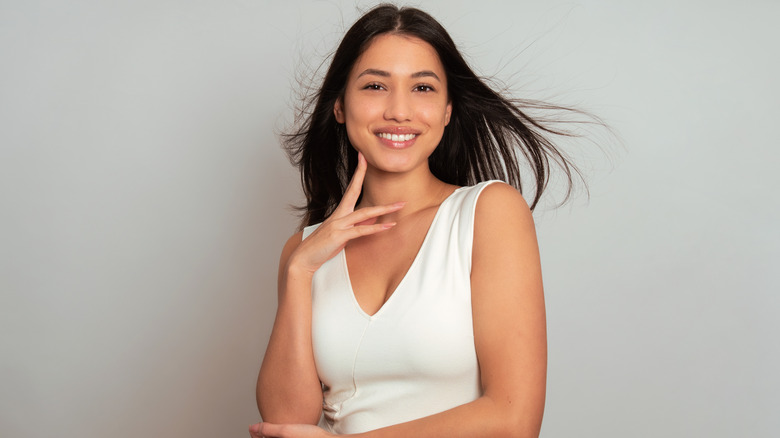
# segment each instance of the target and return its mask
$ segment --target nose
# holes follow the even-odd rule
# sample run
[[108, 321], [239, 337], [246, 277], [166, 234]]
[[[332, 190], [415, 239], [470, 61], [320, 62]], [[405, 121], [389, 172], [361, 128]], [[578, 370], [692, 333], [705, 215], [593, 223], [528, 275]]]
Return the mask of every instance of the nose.
[[387, 102], [387, 106], [384, 115], [385, 119], [399, 122], [408, 121], [411, 119], [412, 111], [412, 106], [410, 100], [411, 96], [409, 96], [405, 93], [399, 92], [391, 92], [388, 97]]

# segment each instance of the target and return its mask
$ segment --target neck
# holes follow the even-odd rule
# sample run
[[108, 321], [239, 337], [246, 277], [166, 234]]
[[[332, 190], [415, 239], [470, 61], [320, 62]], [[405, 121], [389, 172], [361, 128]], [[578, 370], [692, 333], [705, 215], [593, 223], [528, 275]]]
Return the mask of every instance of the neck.
[[450, 194], [454, 187], [439, 180], [426, 168], [419, 171], [402, 174], [388, 173], [369, 167], [364, 179], [362, 191], [362, 198], [358, 208], [380, 205], [386, 205], [398, 202], [406, 202], [404, 208], [398, 212], [381, 218], [379, 222], [394, 220], [428, 207], [439, 204], [446, 196]]

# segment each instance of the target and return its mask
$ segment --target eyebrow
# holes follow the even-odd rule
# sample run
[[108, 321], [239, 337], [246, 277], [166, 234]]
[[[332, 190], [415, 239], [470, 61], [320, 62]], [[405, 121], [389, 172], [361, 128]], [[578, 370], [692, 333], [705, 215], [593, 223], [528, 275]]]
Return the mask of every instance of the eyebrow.
[[[390, 77], [391, 75], [389, 72], [381, 70], [375, 69], [366, 69], [358, 75], [358, 79], [359, 78], [365, 75], [374, 75], [384, 77]], [[441, 81], [437, 74], [432, 71], [427, 70], [416, 72], [411, 74], [410, 77], [413, 78], [431, 77], [435, 79], [440, 82]]]

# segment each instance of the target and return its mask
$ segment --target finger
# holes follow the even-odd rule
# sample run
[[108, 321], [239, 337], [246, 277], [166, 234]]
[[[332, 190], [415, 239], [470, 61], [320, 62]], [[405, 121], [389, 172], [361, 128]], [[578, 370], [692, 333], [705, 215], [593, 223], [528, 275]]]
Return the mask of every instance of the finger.
[[353, 226], [374, 225], [378, 219], [377, 217], [373, 217], [357, 223]]
[[345, 214], [353, 211], [362, 190], [363, 182], [367, 167], [367, 164], [364, 156], [359, 151], [358, 156], [358, 163], [354, 174], [343, 196], [341, 201], [333, 213]]
[[378, 233], [392, 228], [397, 224], [394, 222], [380, 224], [356, 226], [348, 230], [349, 235], [348, 238], [350, 240], [356, 238]]
[[284, 430], [284, 425], [273, 424], [264, 422], [265, 423], [261, 423], [260, 434], [264, 437], [279, 437], [283, 436]]
[[353, 211], [361, 192], [364, 179], [367, 167], [367, 163], [362, 153], [358, 152], [358, 163], [354, 174], [337, 209], [343, 205], [347, 212]]
[[351, 227], [370, 219], [374, 219], [380, 216], [400, 210], [405, 204], [405, 202], [399, 202], [394, 204], [388, 205], [368, 207], [362, 208], [336, 220], [338, 221], [333, 224], [344, 228]]
[[262, 438], [262, 436], [260, 432], [261, 425], [262, 424], [259, 423], [251, 425], [249, 427], [250, 436], [253, 438]]

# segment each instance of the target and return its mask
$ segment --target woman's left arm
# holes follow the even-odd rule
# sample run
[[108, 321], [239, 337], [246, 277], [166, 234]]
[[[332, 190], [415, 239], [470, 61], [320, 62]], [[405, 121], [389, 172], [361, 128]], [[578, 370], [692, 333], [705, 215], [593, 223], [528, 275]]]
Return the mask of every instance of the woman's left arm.
[[[426, 437], [538, 437], [544, 408], [546, 381], [546, 327], [541, 268], [534, 224], [529, 208], [520, 194], [513, 187], [495, 182], [484, 189], [477, 204], [475, 223], [471, 279], [475, 345], [480, 367], [483, 395], [474, 401], [434, 415], [357, 435], [361, 438], [378, 438], [403, 436]], [[330, 435], [314, 426], [274, 425], [265, 423], [256, 436], [283, 437], [320, 437]]]

